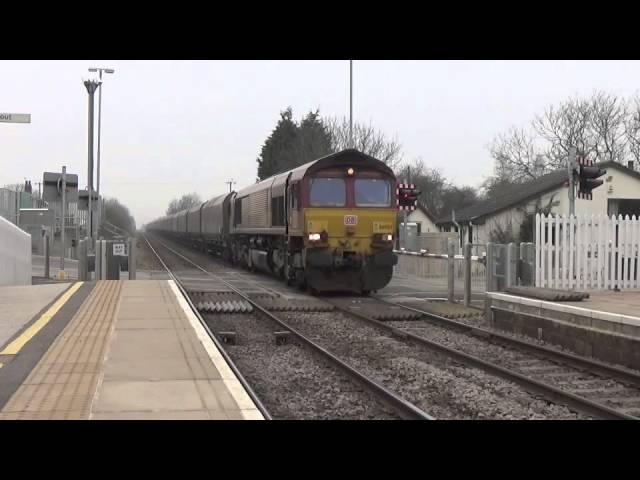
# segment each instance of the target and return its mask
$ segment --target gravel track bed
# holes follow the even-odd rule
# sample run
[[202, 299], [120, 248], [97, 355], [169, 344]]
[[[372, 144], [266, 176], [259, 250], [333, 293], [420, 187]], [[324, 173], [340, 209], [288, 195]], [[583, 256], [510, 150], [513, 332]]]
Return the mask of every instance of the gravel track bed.
[[[570, 349], [554, 343], [519, 333], [494, 328], [487, 324], [484, 314], [476, 317], [462, 318], [455, 318], [454, 320], [464, 324], [485, 329], [494, 332], [502, 334], [535, 345], [547, 347], [562, 352], [570, 353], [576, 355], [580, 355]], [[621, 368], [633, 372], [638, 375], [640, 375], [640, 371], [627, 367], [623, 365], [619, 365], [601, 360], [597, 359], [595, 360], [611, 366]]]
[[[537, 338], [522, 334], [494, 328], [490, 327], [485, 323], [483, 318], [483, 323], [478, 323], [478, 326], [490, 331], [502, 334], [525, 342], [550, 348], [559, 351], [576, 355], [581, 355], [574, 351], [561, 345], [551, 342], [537, 339]], [[593, 360], [615, 367], [624, 369], [634, 373], [640, 376], [640, 370], [633, 369], [629, 367], [608, 362], [598, 359]]]
[[338, 313], [288, 313], [281, 315], [288, 323], [367, 375], [372, 377], [428, 413], [440, 419], [569, 419], [584, 418], [563, 406], [550, 404], [544, 400], [535, 397], [514, 384], [489, 375], [479, 370], [462, 366], [439, 354], [399, 341], [372, 327]]
[[140, 233], [136, 237], [137, 246], [136, 251], [136, 268], [139, 270], [164, 271], [164, 268], [153, 252], [152, 252], [144, 238]]
[[[372, 375], [399, 395], [408, 399], [428, 413], [438, 418], [478, 418], [525, 419], [560, 418], [565, 419], [584, 418], [562, 406], [549, 404], [545, 400], [536, 398], [513, 383], [494, 377], [479, 370], [465, 367], [445, 359], [440, 355], [423, 351], [417, 355], [414, 347], [410, 347], [390, 337], [381, 337], [380, 333], [372, 328], [372, 336], [384, 338], [386, 342], [404, 345], [412, 353], [403, 355], [396, 344], [393, 353], [385, 352], [384, 345], [375, 344], [376, 354], [367, 361], [358, 360], [354, 352], [353, 363], [345, 354], [334, 352], [367, 375]], [[297, 395], [297, 391], [290, 392], [277, 386], [281, 381], [286, 386], [291, 384], [291, 379], [277, 380], [278, 371], [299, 373], [315, 361], [303, 359], [310, 356], [305, 347], [294, 345], [276, 346], [272, 336], [273, 328], [268, 326], [268, 339], [262, 340], [262, 347], [252, 347], [250, 343], [244, 344], [238, 328], [220, 315], [206, 315], [207, 322], [213, 321], [212, 317], [219, 317], [220, 326], [211, 329], [215, 331], [230, 330], [238, 331], [238, 345], [225, 345], [226, 350], [259, 396], [274, 418], [344, 418], [339, 416], [324, 416], [322, 409], [308, 414], [304, 413], [306, 400], [304, 394], [295, 398], [289, 408], [282, 399]], [[189, 248], [174, 241], [162, 238], [162, 241], [210, 271], [233, 269], [221, 263], [220, 259]], [[193, 267], [169, 252], [163, 251], [163, 256], [169, 256], [168, 266]], [[279, 316], [293, 323], [303, 317], [316, 317], [322, 314], [293, 313]], [[484, 318], [479, 316], [458, 320], [464, 323], [483, 327]], [[280, 351], [285, 351], [291, 356], [286, 362], [298, 362], [298, 366], [290, 366], [281, 359]], [[380, 377], [380, 370], [373, 367], [385, 358], [384, 378]], [[261, 277], [242, 270], [237, 270], [239, 277], [246, 275], [257, 279]], [[253, 318], [255, 328], [260, 328], [267, 320]], [[363, 341], [360, 350], [365, 351], [372, 349], [368, 341]], [[342, 323], [348, 323], [353, 330], [353, 320], [341, 316]], [[313, 372], [300, 381], [312, 384]], [[312, 368], [331, 369], [323, 363]], [[332, 344], [317, 342], [333, 351]], [[360, 395], [373, 396], [367, 392], [360, 391]], [[320, 323], [327, 324], [327, 313], [324, 318]], [[251, 338], [252, 332], [249, 328], [246, 338]], [[294, 348], [295, 355], [289, 352], [288, 348]], [[239, 358], [234, 357], [234, 351], [238, 351]], [[395, 413], [386, 414], [395, 419]], [[353, 384], [351, 390], [360, 386]], [[274, 398], [273, 404], [268, 397]], [[252, 348], [259, 349], [253, 353]]]
[[226, 344], [225, 349], [252, 387], [274, 419], [349, 419], [356, 420], [379, 419], [399, 419], [398, 415], [335, 369], [292, 340], [286, 345], [276, 345], [273, 334], [274, 328], [268, 321], [245, 314], [208, 314], [203, 317], [212, 331], [234, 330], [237, 335], [237, 345]]
[[443, 327], [427, 321], [390, 321], [385, 323], [463, 352], [467, 353], [523, 374], [529, 377], [588, 398], [596, 399], [613, 408], [621, 408], [617, 402], [605, 401], [600, 398], [608, 392], [615, 391], [614, 397], [637, 397], [640, 401], [640, 389], [626, 385], [616, 380], [607, 378], [563, 364], [514, 346], [497, 344], [451, 328]]
[[[212, 332], [236, 331], [236, 345], [224, 344], [225, 350], [271, 415], [273, 419], [302, 419], [319, 420], [328, 419], [351, 420], [391, 420], [401, 418], [395, 412], [334, 367], [293, 340], [284, 345], [276, 345], [273, 333], [277, 328], [269, 321], [250, 314], [204, 314], [203, 318]], [[169, 268], [190, 268], [197, 271], [192, 265], [157, 245], [158, 249]], [[193, 258], [198, 264], [199, 259]]]

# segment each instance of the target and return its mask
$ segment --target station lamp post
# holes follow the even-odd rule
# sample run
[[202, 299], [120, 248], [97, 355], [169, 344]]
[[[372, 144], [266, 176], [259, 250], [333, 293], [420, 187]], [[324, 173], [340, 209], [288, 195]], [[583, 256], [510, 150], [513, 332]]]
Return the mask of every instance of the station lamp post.
[[353, 103], [352, 99], [353, 93], [353, 79], [352, 81], [353, 73], [353, 60], [350, 60], [350, 93], [349, 98], [350, 96], [350, 125], [349, 134], [350, 148], [354, 148], [353, 137], [353, 123], [352, 119], [353, 115]]
[[98, 198], [99, 205], [98, 212], [98, 228], [100, 227], [102, 220], [102, 203], [100, 200], [100, 180], [101, 138], [101, 111], [102, 109], [101, 105], [102, 77], [103, 73], [109, 74], [113, 74], [116, 70], [108, 68], [99, 68], [93, 67], [89, 68], [89, 72], [97, 72], [99, 76], [98, 105], [99, 110], [98, 114], [97, 143], [97, 172], [96, 191]]
[[87, 230], [91, 245], [93, 245], [93, 215], [92, 208], [93, 186], [93, 141], [94, 103], [94, 94], [99, 85], [99, 82], [92, 80], [85, 80], [84, 84], [89, 95], [88, 124], [88, 203], [89, 207], [88, 218], [88, 228]]

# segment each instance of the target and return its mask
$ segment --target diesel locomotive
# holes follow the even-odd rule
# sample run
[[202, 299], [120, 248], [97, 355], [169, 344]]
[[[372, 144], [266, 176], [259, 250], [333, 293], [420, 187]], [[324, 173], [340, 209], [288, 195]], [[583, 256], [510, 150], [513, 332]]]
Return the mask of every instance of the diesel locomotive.
[[282, 277], [288, 283], [310, 288], [313, 293], [328, 291], [353, 291], [365, 294], [382, 288], [390, 282], [397, 257], [393, 252], [394, 238], [397, 228], [396, 176], [386, 164], [357, 150], [347, 149], [273, 176], [241, 190], [221, 195], [190, 209], [156, 220], [147, 226], [148, 230], [171, 236], [220, 256], [234, 264]]

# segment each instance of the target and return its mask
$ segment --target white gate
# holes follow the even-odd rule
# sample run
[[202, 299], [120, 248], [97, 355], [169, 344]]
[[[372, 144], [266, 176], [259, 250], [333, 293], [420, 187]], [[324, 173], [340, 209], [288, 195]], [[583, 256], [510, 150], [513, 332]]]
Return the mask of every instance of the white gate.
[[640, 288], [638, 265], [638, 255], [640, 240], [640, 218], [625, 216], [612, 217], [602, 216], [548, 216], [536, 214], [536, 286], [545, 288], [602, 290], [607, 289], [635, 289]]

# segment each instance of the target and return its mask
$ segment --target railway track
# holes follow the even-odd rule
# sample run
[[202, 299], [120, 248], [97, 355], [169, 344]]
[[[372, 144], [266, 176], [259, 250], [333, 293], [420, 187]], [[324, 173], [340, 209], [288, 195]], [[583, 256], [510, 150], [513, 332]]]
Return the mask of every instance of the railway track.
[[258, 409], [266, 420], [271, 420], [272, 418], [269, 412], [231, 359], [226, 353], [224, 349], [216, 337], [211, 331], [206, 323], [191, 300], [187, 292], [180, 281], [176, 277], [151, 244], [145, 235], [144, 239], [149, 248], [166, 271], [181, 291], [193, 312], [201, 323], [207, 333], [223, 356], [225, 360], [236, 376]]
[[[557, 407], [532, 396], [523, 389], [496, 377], [494, 373], [487, 375], [475, 368], [457, 368], [443, 361], [433, 354], [425, 356], [425, 348], [407, 347], [406, 335], [398, 336], [395, 328], [382, 349], [378, 336], [363, 331], [361, 337], [352, 343], [344, 342], [354, 328], [353, 320], [348, 320], [348, 326], [344, 326], [344, 335], [328, 338], [327, 325], [336, 320], [336, 313], [304, 312], [298, 310], [294, 315], [279, 311], [280, 328], [306, 337], [308, 341], [342, 359], [346, 359], [345, 363], [353, 366], [366, 376], [378, 378], [378, 384], [388, 386], [391, 390], [439, 418], [576, 418], [576, 415], [563, 407]], [[221, 277], [246, 291], [250, 289], [258, 295], [261, 291], [278, 295], [277, 291], [264, 286], [272, 282], [270, 278], [253, 275], [223, 266], [218, 260], [187, 249], [183, 250], [190, 258], [170, 249], [186, 263], [193, 267], [197, 262], [207, 265], [215, 274], [198, 265], [199, 272], [217, 279]], [[405, 364], [397, 358], [410, 358], [409, 364]], [[309, 301], [319, 302], [319, 298], [307, 297]], [[288, 291], [285, 287], [275, 287], [280, 291]], [[415, 373], [407, 376], [409, 370]], [[488, 405], [486, 409], [482, 407], [484, 403]], [[464, 402], [461, 397], [468, 397]]]
[[[238, 283], [245, 284], [249, 282], [226, 278], [209, 271], [160, 240], [154, 238], [152, 242], [185, 264], [191, 267], [191, 271], [195, 270], [211, 278], [211, 287], [222, 286], [226, 292], [225, 301], [215, 303], [222, 309], [227, 308], [232, 309], [237, 307], [247, 312], [257, 313], [277, 325], [280, 331], [273, 333], [284, 341], [290, 336], [294, 337], [297, 341], [364, 388], [381, 402], [395, 411], [400, 418], [407, 419], [432, 420], [433, 417], [380, 383], [356, 369], [294, 328], [279, 316], [263, 307], [260, 303], [237, 287]], [[189, 271], [179, 271], [175, 268], [170, 269], [164, 261], [150, 240], [145, 236], [146, 242], [165, 267], [172, 277], [181, 287], [186, 296], [194, 295], [185, 288], [185, 284], [190, 280]], [[234, 332], [221, 332], [223, 340], [234, 341]], [[215, 335], [208, 329], [209, 334], [214, 338], [223, 352], [224, 350]], [[232, 364], [230, 357], [225, 354], [227, 361]], [[269, 291], [263, 287], [258, 287], [264, 290]]]
[[[438, 316], [419, 309], [375, 297], [365, 298], [335, 298], [327, 301], [343, 312], [407, 342], [417, 344], [450, 357], [466, 365], [480, 369], [514, 383], [555, 403], [562, 404], [574, 410], [595, 418], [637, 420], [640, 415], [640, 376], [634, 372], [542, 346]], [[402, 319], [400, 312], [411, 312], [418, 315], [410, 320]], [[388, 316], [389, 320], [383, 320], [385, 308], [393, 313]]]

